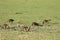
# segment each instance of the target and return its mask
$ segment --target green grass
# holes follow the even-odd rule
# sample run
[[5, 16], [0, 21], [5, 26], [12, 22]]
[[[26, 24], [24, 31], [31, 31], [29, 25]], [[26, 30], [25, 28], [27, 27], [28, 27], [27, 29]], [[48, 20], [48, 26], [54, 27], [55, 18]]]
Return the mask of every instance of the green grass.
[[[60, 24], [60, 17], [59, 19], [60, 15], [60, 0], [0, 0], [0, 24], [8, 23], [8, 21], [7, 23], [8, 19], [13, 18], [15, 20], [13, 24], [11, 25], [15, 25], [19, 22], [22, 22], [26, 25], [30, 25], [32, 21], [33, 23], [35, 21], [40, 23], [43, 21], [41, 20], [47, 19], [51, 19], [52, 21], [48, 24], [46, 24], [42, 27], [38, 26], [40, 27], [33, 27], [32, 26], [31, 31], [27, 32], [23, 32], [18, 29], [17, 31], [11, 30], [4, 30], [6, 29], [0, 30], [0, 40], [60, 40], [60, 26], [59, 28]], [[16, 13], [20, 13], [20, 14], [16, 14]], [[22, 13], [23, 14], [21, 14], [21, 13]], [[56, 19], [56, 17], [57, 17], [57, 18]], [[51, 26], [48, 26], [49, 25]]]

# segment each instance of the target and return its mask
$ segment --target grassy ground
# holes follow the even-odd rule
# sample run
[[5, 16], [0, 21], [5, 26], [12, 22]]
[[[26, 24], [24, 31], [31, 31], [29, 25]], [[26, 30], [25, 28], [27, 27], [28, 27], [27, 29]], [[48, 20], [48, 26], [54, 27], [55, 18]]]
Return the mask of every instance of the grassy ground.
[[[46, 24], [42, 27], [38, 26], [40, 27], [32, 27], [30, 31], [28, 32], [19, 31], [21, 30], [17, 29], [17, 31], [11, 30], [0, 29], [0, 40], [60, 40], [60, 26], [59, 28], [60, 24], [60, 17], [59, 19], [60, 15], [60, 0], [0, 0], [0, 24], [2, 24], [7, 23], [8, 19], [13, 18], [15, 20], [13, 24], [11, 25], [15, 25], [19, 22], [22, 22], [26, 25], [30, 25], [32, 21], [33, 23], [34, 21], [37, 22], [41, 23], [43, 21], [41, 20], [47, 19], [51, 19], [52, 21], [48, 24]], [[16, 14], [17, 13], [19, 14]], [[49, 27], [49, 25], [50, 25], [50, 26]]]

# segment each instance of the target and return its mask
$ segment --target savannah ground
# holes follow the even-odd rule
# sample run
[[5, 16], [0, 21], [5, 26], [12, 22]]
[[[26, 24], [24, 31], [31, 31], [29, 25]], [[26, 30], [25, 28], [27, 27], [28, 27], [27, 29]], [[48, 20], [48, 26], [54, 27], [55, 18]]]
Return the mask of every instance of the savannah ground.
[[[7, 20], [11, 18], [15, 20], [14, 23], [10, 24], [14, 26], [19, 22], [21, 22], [28, 26], [32, 23], [30, 22], [35, 22], [33, 21], [37, 22], [42, 23], [42, 20], [47, 19], [51, 19], [51, 22], [49, 24], [45, 24], [45, 25], [41, 27], [42, 26], [35, 26], [30, 28], [32, 29], [28, 32], [20, 31], [20, 30], [18, 27], [16, 31], [15, 31], [11, 29], [12, 30], [6, 29], [0, 29], [0, 40], [60, 40], [60, 0], [0, 0], [0, 25], [5, 24], [3, 23], [8, 23]], [[19, 14], [16, 14], [17, 13]]]

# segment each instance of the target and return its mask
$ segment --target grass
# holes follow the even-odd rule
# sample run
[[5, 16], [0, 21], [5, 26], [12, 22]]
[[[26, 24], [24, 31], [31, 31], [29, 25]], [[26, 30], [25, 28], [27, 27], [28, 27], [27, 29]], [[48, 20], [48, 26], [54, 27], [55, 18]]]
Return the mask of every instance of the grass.
[[[30, 25], [32, 21], [33, 23], [34, 21], [37, 22], [41, 23], [43, 21], [41, 20], [47, 19], [51, 19], [52, 21], [48, 24], [46, 24], [42, 27], [38, 26], [40, 27], [35, 26], [37, 27], [32, 27], [30, 31], [28, 32], [24, 32], [19, 30], [21, 29], [17, 29], [17, 31], [11, 30], [0, 29], [0, 40], [60, 40], [60, 26], [59, 28], [60, 24], [60, 17], [59, 19], [60, 15], [60, 0], [0, 0], [0, 24], [9, 23], [6, 21], [9, 21], [7, 20], [11, 18], [15, 20], [13, 24], [11, 25], [15, 25], [19, 22], [22, 22], [26, 25]], [[18, 13], [20, 14], [15, 14]], [[50, 26], [49, 27], [49, 25], [50, 25]]]

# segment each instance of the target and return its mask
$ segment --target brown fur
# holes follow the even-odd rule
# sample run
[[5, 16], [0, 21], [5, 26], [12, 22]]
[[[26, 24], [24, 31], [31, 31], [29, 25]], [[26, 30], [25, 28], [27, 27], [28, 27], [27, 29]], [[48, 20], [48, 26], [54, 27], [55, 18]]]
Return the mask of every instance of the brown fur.
[[1, 24], [0, 26], [1, 28]]
[[42, 24], [49, 23], [50, 20], [51, 22], [51, 19], [47, 20], [46, 18], [45, 20], [43, 20]]
[[25, 32], [30, 31], [30, 27], [26, 26], [22, 29], [24, 29], [24, 31], [27, 31]]
[[8, 24], [3, 24], [2, 28], [7, 29], [11, 28], [10, 27]]
[[8, 21], [12, 23], [13, 23], [14, 19], [9, 19]]
[[18, 22], [17, 27], [23, 27], [26, 26], [22, 23], [19, 23]]
[[32, 22], [32, 26], [40, 26], [40, 24], [36, 22]]

